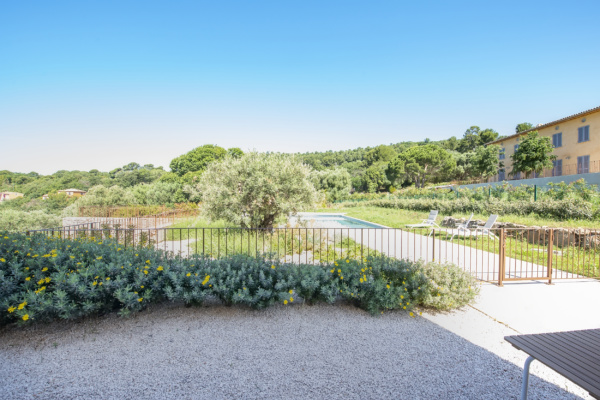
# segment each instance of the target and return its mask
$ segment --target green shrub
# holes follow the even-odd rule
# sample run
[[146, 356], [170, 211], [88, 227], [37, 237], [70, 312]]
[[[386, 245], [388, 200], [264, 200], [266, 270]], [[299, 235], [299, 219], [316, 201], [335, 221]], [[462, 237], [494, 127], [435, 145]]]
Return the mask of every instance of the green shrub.
[[[200, 304], [209, 296], [216, 297], [228, 305], [240, 304], [259, 309], [278, 304], [332, 302], [341, 297], [374, 314], [387, 310], [400, 309], [409, 311], [418, 304], [437, 306], [430, 299], [441, 286], [447, 290], [457, 290], [459, 299], [467, 299], [465, 285], [473, 286], [470, 280], [456, 272], [449, 278], [439, 279], [438, 275], [428, 273], [421, 264], [384, 257], [368, 257], [361, 262], [345, 259], [322, 265], [274, 263], [263, 258], [238, 255], [215, 260], [207, 257], [175, 258], [168, 253], [148, 247], [126, 247], [113, 240], [82, 238], [75, 240], [61, 240], [37, 234], [29, 236], [5, 233], [0, 235], [0, 326], [14, 322], [25, 323], [58, 319], [73, 319], [89, 315], [116, 312], [122, 315], [141, 310], [153, 303], [177, 301], [192, 305]], [[453, 300], [457, 307], [465, 302]]]
[[472, 302], [479, 292], [479, 286], [475, 278], [465, 271], [453, 264], [439, 264], [431, 262], [429, 263], [421, 263], [418, 267], [426, 277], [425, 290], [420, 291], [417, 296], [417, 301], [424, 306], [442, 310], [447, 310], [455, 308], [459, 308]]
[[10, 209], [5, 209], [0, 211], [0, 227], [5, 230], [15, 232], [23, 232], [27, 230], [43, 229], [48, 228], [58, 227], [62, 226], [62, 219], [56, 215], [46, 213], [40, 210], [32, 211], [29, 212]]
[[563, 200], [547, 200], [535, 202], [524, 200], [518, 200], [508, 201], [492, 198], [482, 201], [466, 198], [460, 198], [452, 200], [423, 198], [415, 199], [383, 199], [367, 201], [360, 203], [344, 203], [343, 207], [362, 206], [372, 206], [386, 208], [422, 211], [438, 210], [441, 214], [468, 213], [510, 215], [528, 215], [533, 214], [558, 220], [581, 219], [590, 219], [596, 217], [600, 214], [600, 210], [594, 209], [590, 203], [581, 201]]

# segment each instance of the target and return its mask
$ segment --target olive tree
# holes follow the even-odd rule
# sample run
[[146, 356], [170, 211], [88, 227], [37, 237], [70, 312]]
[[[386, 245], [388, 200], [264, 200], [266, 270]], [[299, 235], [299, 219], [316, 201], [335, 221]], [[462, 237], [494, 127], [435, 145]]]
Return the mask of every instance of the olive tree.
[[294, 213], [313, 206], [317, 200], [317, 192], [309, 179], [310, 169], [293, 156], [281, 154], [251, 152], [236, 158], [229, 156], [222, 161], [209, 164], [199, 181], [198, 188], [202, 195], [203, 211], [210, 219], [223, 219], [240, 227], [271, 228], [278, 217]]

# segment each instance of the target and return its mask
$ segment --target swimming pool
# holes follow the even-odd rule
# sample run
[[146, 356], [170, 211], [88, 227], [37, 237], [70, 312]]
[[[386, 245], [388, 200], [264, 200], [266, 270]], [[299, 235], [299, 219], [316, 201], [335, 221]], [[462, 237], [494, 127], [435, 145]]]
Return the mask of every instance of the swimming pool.
[[385, 226], [373, 223], [347, 216], [341, 213], [305, 213], [301, 212], [296, 215], [289, 218], [289, 222], [293, 225], [297, 224], [311, 228], [388, 228]]

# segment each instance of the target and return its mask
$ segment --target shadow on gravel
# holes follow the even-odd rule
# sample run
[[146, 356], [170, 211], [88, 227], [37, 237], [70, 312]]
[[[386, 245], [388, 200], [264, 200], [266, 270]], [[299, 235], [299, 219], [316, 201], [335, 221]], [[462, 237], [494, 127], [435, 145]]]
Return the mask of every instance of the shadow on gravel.
[[[262, 311], [212, 305], [208, 307], [186, 308], [179, 305], [159, 306], [125, 320], [114, 315], [77, 322], [59, 322], [23, 329], [12, 327], [0, 331], [0, 397], [10, 399], [231, 399], [385, 399], [396, 398], [419, 399], [518, 399], [522, 369], [423, 318], [411, 318], [404, 313], [394, 311], [376, 318], [345, 304], [311, 306], [276, 307]], [[577, 398], [556, 386], [531, 375], [529, 396], [533, 399], [562, 399]]]

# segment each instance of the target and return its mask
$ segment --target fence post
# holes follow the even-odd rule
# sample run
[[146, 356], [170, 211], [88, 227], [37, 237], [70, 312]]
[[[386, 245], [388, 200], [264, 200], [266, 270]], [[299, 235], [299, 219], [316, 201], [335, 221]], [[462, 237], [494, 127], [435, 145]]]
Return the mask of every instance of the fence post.
[[505, 260], [506, 262], [505, 255], [505, 228], [501, 228], [499, 238], [499, 265], [498, 286], [503, 287], [503, 281], [505, 274]]
[[435, 260], [435, 227], [432, 231], [432, 237], [433, 241], [432, 248], [432, 262], [436, 261]]
[[549, 231], [548, 240], [548, 266], [547, 264], [548, 272], [548, 284], [552, 284], [552, 270], [553, 264], [552, 266], [553, 260], [553, 237], [554, 229], [550, 227]]
[[534, 201], [537, 201], [537, 185], [534, 185]]

